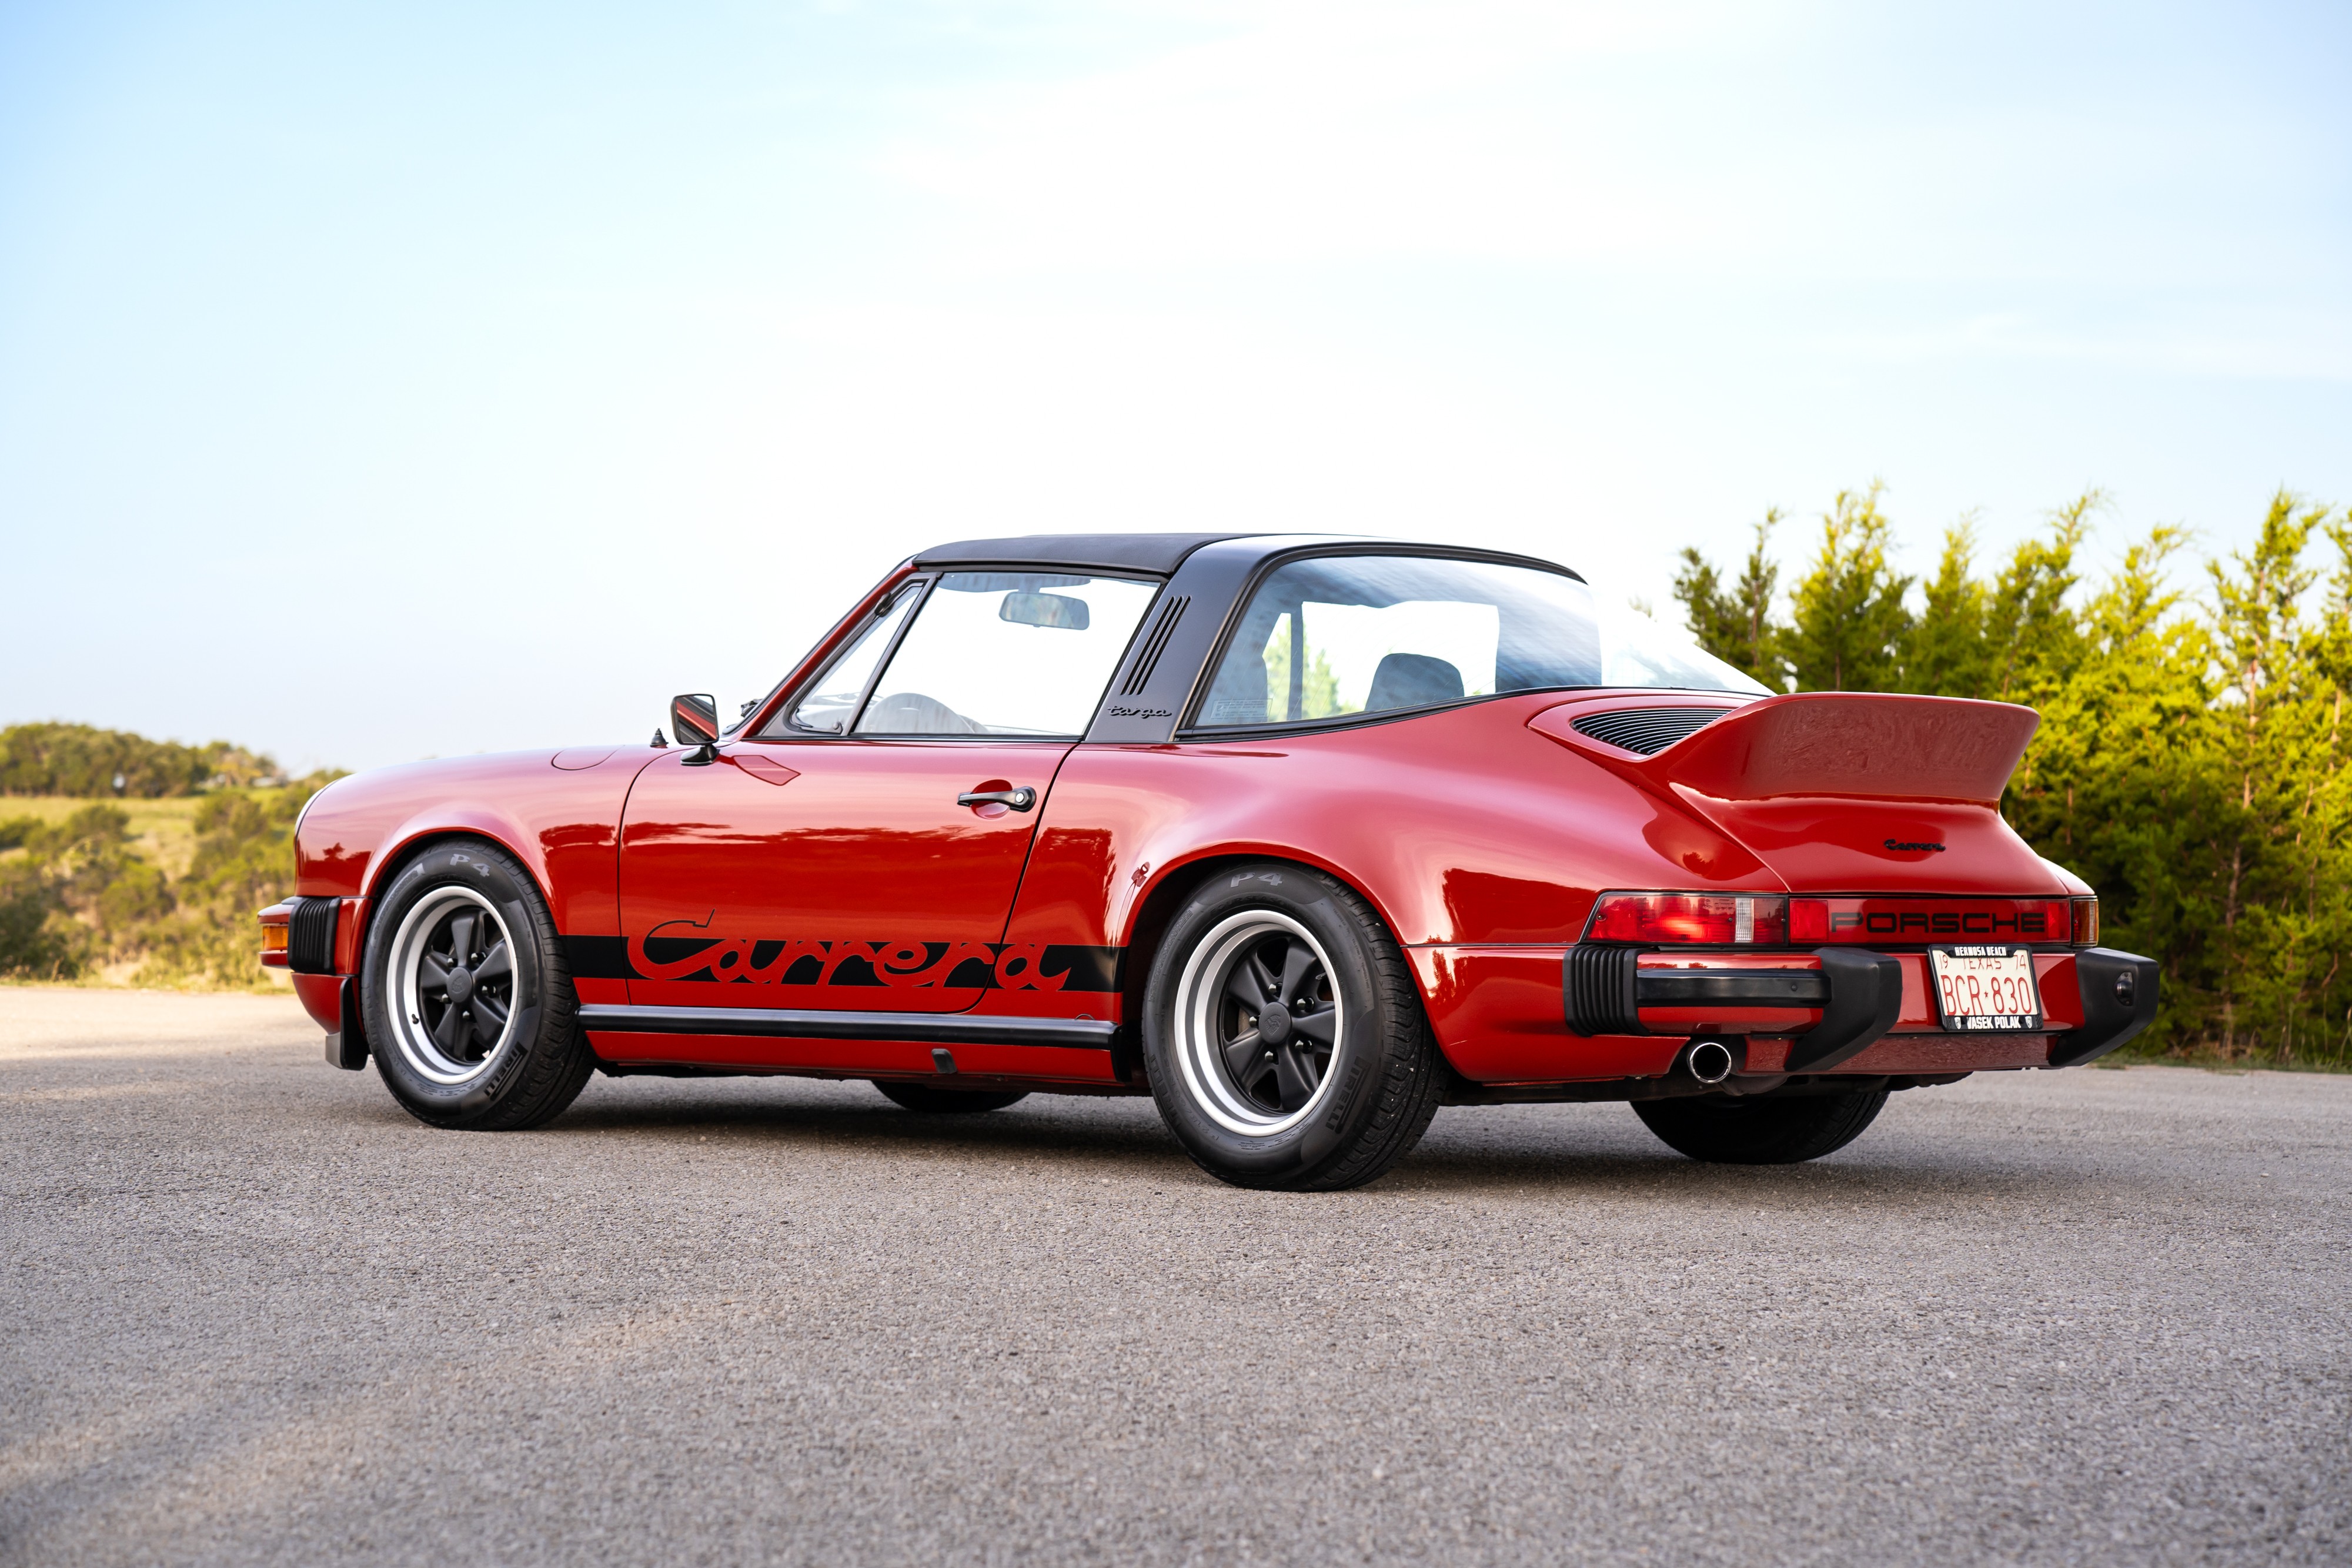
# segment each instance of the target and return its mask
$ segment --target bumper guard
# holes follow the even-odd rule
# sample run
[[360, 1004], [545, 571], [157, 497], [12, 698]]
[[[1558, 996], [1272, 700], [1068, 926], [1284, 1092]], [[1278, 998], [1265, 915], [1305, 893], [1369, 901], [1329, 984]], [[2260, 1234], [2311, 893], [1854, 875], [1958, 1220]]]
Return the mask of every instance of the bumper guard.
[[[1577, 945], [1569, 948], [1564, 963], [1563, 998], [1567, 1026], [1579, 1036], [1651, 1033], [1639, 1018], [1641, 1008], [1706, 1006], [1819, 1009], [1822, 1016], [1811, 1028], [1794, 1034], [1785, 1070], [1791, 1073], [1823, 1072], [1843, 1064], [1892, 1030], [1901, 1015], [1904, 984], [1903, 965], [1892, 955], [1850, 946], [1824, 946], [1811, 951], [1820, 969], [1641, 970], [1638, 963], [1645, 949], [1632, 946]], [[2147, 1028], [2156, 1015], [2158, 988], [2158, 965], [2150, 958], [2095, 946], [2074, 954], [2084, 1022], [2054, 1036], [2048, 1061], [2053, 1068], [2080, 1065], [2107, 1054]]]

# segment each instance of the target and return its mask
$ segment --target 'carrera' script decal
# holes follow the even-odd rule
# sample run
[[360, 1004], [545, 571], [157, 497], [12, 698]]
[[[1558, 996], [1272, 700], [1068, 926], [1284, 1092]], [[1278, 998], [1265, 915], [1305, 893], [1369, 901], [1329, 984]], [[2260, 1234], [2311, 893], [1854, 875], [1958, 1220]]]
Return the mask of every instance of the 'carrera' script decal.
[[[1117, 989], [1120, 948], [1060, 944], [773, 938], [711, 935], [706, 920], [671, 922], [625, 938], [566, 937], [574, 975], [670, 981], [761, 985], [1108, 992]], [[625, 942], [625, 972], [612, 976], [609, 959]]]

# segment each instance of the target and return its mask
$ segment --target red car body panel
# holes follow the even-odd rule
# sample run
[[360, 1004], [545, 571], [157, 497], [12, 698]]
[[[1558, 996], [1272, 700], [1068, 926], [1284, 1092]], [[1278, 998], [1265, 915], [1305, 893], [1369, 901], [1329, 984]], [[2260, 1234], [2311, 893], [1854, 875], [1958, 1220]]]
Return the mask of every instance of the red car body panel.
[[[1226, 741], [729, 739], [713, 765], [692, 766], [682, 749], [593, 747], [416, 763], [339, 780], [313, 800], [297, 833], [300, 896], [343, 898], [332, 973], [296, 977], [305, 1005], [328, 1030], [341, 1027], [341, 979], [362, 968], [371, 894], [411, 847], [452, 834], [484, 837], [519, 858], [545, 893], [583, 1005], [1098, 1024], [1102, 1032], [1064, 1045], [971, 1038], [952, 1047], [959, 1071], [1037, 1086], [1135, 1090], [1139, 1077], [1112, 1028], [1131, 1030], [1157, 928], [1201, 877], [1243, 859], [1286, 861], [1335, 876], [1365, 897], [1407, 952], [1440, 1050], [1465, 1081], [1495, 1086], [1652, 1079], [1671, 1070], [1687, 1037], [1727, 1031], [1748, 1038], [1750, 1071], [1771, 1071], [1822, 1009], [1714, 1004], [1642, 1009], [1642, 1034], [1573, 1034], [1562, 1009], [1562, 964], [1605, 890], [1666, 890], [1890, 898], [2066, 900], [2089, 890], [2035, 854], [1998, 815], [2000, 793], [2036, 721], [2029, 709], [1943, 699], [1816, 695], [1754, 700], [1722, 693], [1552, 689], [1346, 726]], [[912, 1023], [905, 1039], [614, 1030], [590, 1026], [592, 1046], [611, 1065], [898, 1077], [932, 1073], [939, 1040]], [[1837, 1071], [1933, 1074], [2042, 1064], [2053, 1033], [2083, 1021], [2063, 929], [2036, 952], [2049, 1032], [1994, 1037], [1943, 1034], [1929, 995], [1922, 941], [1882, 943], [1904, 966], [1896, 1028]], [[1653, 756], [1626, 751], [1576, 729], [1577, 720], [1623, 707], [1723, 709], [1725, 716]], [[1641, 970], [1821, 970], [1818, 957], [1795, 949], [1647, 954]], [[740, 728], [752, 737], [915, 564], [878, 583]], [[957, 804], [958, 793], [1029, 786], [1039, 793], [1034, 812]]]

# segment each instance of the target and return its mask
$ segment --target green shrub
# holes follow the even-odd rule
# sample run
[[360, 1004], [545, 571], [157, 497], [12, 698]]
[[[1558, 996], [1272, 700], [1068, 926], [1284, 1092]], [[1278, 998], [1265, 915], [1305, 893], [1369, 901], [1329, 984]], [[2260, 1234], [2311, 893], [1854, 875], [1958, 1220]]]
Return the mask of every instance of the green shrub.
[[37, 867], [21, 861], [0, 865], [0, 977], [57, 979], [76, 977], [85, 967], [89, 944], [87, 936], [66, 913], [63, 900]]

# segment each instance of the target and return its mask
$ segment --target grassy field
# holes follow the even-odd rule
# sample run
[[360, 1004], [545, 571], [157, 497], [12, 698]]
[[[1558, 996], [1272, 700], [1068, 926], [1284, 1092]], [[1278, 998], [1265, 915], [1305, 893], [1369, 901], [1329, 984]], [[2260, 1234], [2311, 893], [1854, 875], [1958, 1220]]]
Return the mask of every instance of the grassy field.
[[[203, 798], [186, 796], [156, 800], [123, 800], [111, 802], [131, 817], [131, 842], [141, 857], [175, 880], [187, 874], [195, 847], [195, 818]], [[93, 803], [85, 799], [63, 796], [12, 796], [0, 799], [0, 819], [30, 816], [52, 827]], [[0, 858], [21, 857], [26, 852], [22, 848], [0, 852]]]

